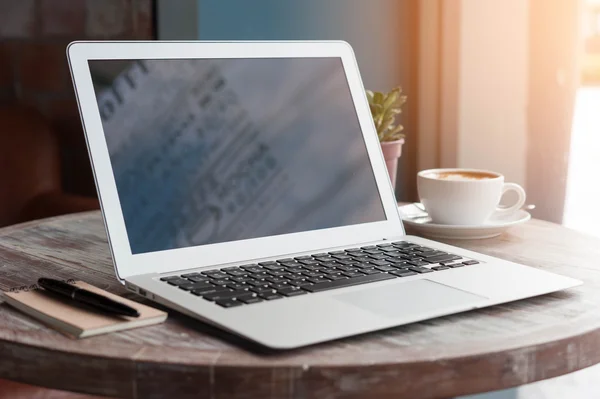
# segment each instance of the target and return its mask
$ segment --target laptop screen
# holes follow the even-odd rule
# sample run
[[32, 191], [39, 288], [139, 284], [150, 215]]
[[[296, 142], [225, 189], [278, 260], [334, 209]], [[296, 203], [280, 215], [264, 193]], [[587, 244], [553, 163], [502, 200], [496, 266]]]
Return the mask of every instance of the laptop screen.
[[89, 60], [89, 65], [131, 250], [134, 254], [352, 225], [385, 220], [385, 215], [342, 64], [340, 58], [258, 58], [250, 59]]

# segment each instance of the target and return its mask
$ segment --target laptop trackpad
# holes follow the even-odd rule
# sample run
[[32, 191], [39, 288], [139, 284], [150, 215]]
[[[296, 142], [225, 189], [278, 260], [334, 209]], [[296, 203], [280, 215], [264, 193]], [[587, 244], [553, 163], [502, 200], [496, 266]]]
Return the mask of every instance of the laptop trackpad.
[[333, 298], [379, 315], [392, 318], [399, 318], [439, 313], [443, 315], [445, 310], [454, 311], [473, 309], [479, 304], [487, 301], [487, 298], [429, 280], [424, 279], [415, 281], [403, 282], [359, 290], [334, 296]]

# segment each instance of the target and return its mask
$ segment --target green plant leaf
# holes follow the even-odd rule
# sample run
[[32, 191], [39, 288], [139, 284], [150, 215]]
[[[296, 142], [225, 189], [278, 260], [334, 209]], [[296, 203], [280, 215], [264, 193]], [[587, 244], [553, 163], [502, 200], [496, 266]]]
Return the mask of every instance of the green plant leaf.
[[398, 98], [398, 93], [394, 92], [390, 92], [386, 97], [383, 103], [384, 108], [388, 109], [392, 107]]
[[373, 101], [377, 104], [381, 104], [383, 103], [384, 95], [380, 92], [374, 92], [374, 94]]

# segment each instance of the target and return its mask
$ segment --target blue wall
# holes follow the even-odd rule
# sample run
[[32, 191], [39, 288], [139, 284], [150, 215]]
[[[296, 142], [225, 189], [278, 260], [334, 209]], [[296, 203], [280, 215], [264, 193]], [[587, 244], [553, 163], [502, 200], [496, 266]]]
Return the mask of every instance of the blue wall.
[[403, 3], [396, 0], [198, 0], [198, 37], [202, 40], [347, 40], [355, 50], [365, 87], [378, 90], [386, 90], [400, 83], [400, 60], [398, 55], [401, 51], [402, 42], [400, 38], [400, 15]]

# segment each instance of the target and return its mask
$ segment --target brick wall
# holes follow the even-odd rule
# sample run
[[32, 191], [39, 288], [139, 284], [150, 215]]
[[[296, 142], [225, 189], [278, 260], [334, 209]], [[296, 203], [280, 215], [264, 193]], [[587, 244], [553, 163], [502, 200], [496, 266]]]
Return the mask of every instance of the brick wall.
[[67, 44], [73, 40], [92, 39], [154, 39], [154, 9], [152, 0], [0, 0], [0, 105], [17, 102], [33, 106], [39, 110], [50, 120], [60, 139], [61, 144], [64, 188], [67, 192], [89, 195], [96, 195], [65, 53]]

